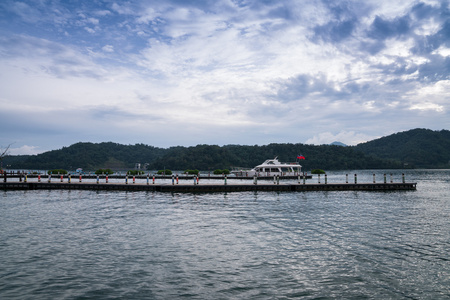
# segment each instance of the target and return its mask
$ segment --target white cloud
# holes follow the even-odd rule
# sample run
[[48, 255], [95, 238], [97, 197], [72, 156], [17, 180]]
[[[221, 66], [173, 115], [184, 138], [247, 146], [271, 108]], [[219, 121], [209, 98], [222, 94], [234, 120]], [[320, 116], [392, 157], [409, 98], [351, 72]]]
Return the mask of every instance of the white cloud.
[[104, 45], [106, 46], [102, 47], [102, 50], [105, 52], [114, 52], [114, 46], [110, 45]]
[[112, 9], [118, 13], [121, 14], [129, 15], [133, 15], [134, 14], [134, 10], [133, 9], [129, 4], [130, 3], [126, 3], [122, 5], [120, 5], [115, 2], [114, 2], [112, 6]]
[[95, 11], [94, 14], [100, 16], [104, 17], [105, 16], [111, 15], [112, 14], [111, 11], [107, 10], [98, 10], [100, 11]]
[[90, 33], [93, 34], [95, 33], [95, 30], [89, 27], [84, 27], [85, 30]]
[[418, 110], [422, 111], [431, 110], [438, 112], [442, 112], [444, 111], [444, 107], [440, 105], [434, 103], [426, 102], [422, 102], [424, 103], [419, 103], [415, 104], [410, 107], [411, 110]]
[[422, 22], [414, 29], [414, 33], [418, 35], [425, 36], [430, 36], [437, 33], [440, 29], [442, 25], [433, 18]]
[[149, 24], [151, 22], [160, 15], [152, 8], [150, 7], [143, 11], [141, 16], [136, 19], [137, 23]]
[[34, 155], [39, 154], [45, 152], [45, 151], [40, 149], [40, 147], [36, 146], [23, 145], [23, 146], [16, 148], [10, 148], [9, 154], [12, 155]]
[[368, 3], [374, 8], [370, 16], [374, 18], [376, 15], [391, 19], [401, 15], [405, 14], [408, 10], [413, 4], [412, 1], [408, 0], [386, 1], [373, 0], [369, 0]]
[[347, 145], [354, 145], [381, 137], [379, 136], [371, 136], [359, 133], [352, 131], [341, 131], [340, 133], [334, 134], [330, 132], [324, 132], [320, 133], [309, 139], [304, 143], [309, 144], [319, 145], [326, 144], [330, 144], [336, 141], [341, 142]]
[[[157, 145], [208, 143], [226, 144], [241, 141], [246, 143], [303, 142], [318, 144], [340, 141], [351, 145], [383, 135], [388, 127], [392, 133], [409, 125], [419, 126], [411, 121], [419, 115], [426, 124], [448, 127], [449, 95], [448, 73], [442, 63], [443, 57], [448, 57], [448, 49], [441, 46], [430, 55], [427, 46], [421, 44], [427, 37], [423, 34], [435, 34], [442, 26], [442, 20], [432, 17], [422, 20], [410, 18], [411, 30], [400, 36], [388, 32], [375, 38], [368, 35], [377, 15], [387, 24], [407, 15], [414, 3], [405, 1], [399, 3], [372, 1], [363, 5], [351, 1], [330, 3], [292, 2], [255, 2], [253, 6], [223, 0], [202, 8], [200, 3], [156, 3], [115, 2], [110, 6], [92, 2], [70, 13], [62, 2], [56, 29], [50, 26], [51, 16], [42, 21], [42, 35], [30, 36], [6, 32], [0, 38], [0, 117], [8, 114], [30, 126], [39, 119], [42, 132], [60, 133], [69, 132], [71, 136], [132, 142], [146, 142]], [[319, 25], [330, 37], [342, 20], [349, 20], [350, 33], [343, 36], [343, 40], [321, 37], [315, 30]], [[37, 16], [41, 12], [30, 4], [27, 14]], [[54, 128], [55, 119], [62, 124], [60, 128]], [[77, 124], [78, 133], [73, 130], [73, 124]]]
[[35, 8], [32, 7], [24, 2], [16, 1], [11, 4], [8, 8], [13, 12], [21, 17], [23, 21], [33, 23], [38, 22], [41, 15], [39, 11]]
[[410, 102], [409, 110], [426, 111], [434, 111], [437, 113], [442, 113], [450, 111], [450, 80], [442, 80], [435, 83], [428, 84], [421, 86], [413, 92], [405, 93], [404, 98]]
[[438, 54], [444, 57], [449, 57], [450, 55], [450, 48], [444, 47], [446, 46], [441, 45], [439, 48], [432, 52], [432, 54]]
[[88, 18], [87, 21], [88, 22], [94, 25], [98, 25], [99, 24], [99, 20], [95, 18]]

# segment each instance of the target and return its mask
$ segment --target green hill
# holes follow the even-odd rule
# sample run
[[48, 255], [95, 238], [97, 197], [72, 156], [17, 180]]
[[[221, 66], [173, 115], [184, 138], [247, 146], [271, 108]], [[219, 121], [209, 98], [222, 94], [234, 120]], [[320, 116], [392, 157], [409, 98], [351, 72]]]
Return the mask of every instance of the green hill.
[[237, 167], [251, 168], [270, 158], [278, 157], [280, 161], [289, 162], [294, 162], [299, 154], [305, 155], [306, 159], [301, 161], [304, 170], [320, 169], [329, 170], [404, 168], [450, 168], [450, 130], [435, 131], [424, 129], [414, 129], [409, 131], [397, 133], [392, 135], [354, 146], [320, 145], [320, 146], [300, 144], [272, 144], [260, 146], [236, 145], [219, 146], [215, 145], [199, 145], [191, 147], [178, 146], [165, 149], [142, 144], [130, 145], [123, 145], [111, 142], [103, 143], [77, 143], [70, 146], [36, 155], [14, 156], [8, 156], [3, 159], [3, 166], [13, 169], [61, 169], [74, 170], [79, 167], [88, 170], [95, 170], [101, 168], [109, 168], [115, 170], [125, 170], [134, 168], [136, 163], [140, 163], [142, 168], [146, 167], [151, 170], [155, 170], [165, 168], [175, 170], [197, 169], [204, 171]]
[[12, 156], [4, 158], [3, 165], [11, 165], [11, 168], [18, 169], [62, 169], [73, 170], [78, 168], [82, 168], [88, 170], [94, 170], [100, 168], [123, 169], [133, 168], [139, 162], [143, 163], [151, 161], [161, 156], [167, 150], [141, 144], [131, 145], [124, 145], [110, 142], [100, 143], [83, 143], [79, 142], [68, 147], [63, 147], [62, 149], [49, 151], [38, 155], [23, 156]]
[[405, 165], [414, 168], [450, 168], [450, 130], [433, 131], [428, 129], [414, 129], [408, 131], [396, 133], [389, 136], [364, 143], [354, 146], [355, 150], [360, 151], [368, 155], [383, 159], [393, 159], [401, 162]]
[[261, 163], [267, 159], [278, 157], [280, 161], [287, 162], [295, 162], [297, 155], [302, 154], [307, 158], [300, 163], [308, 170], [318, 168], [330, 170], [345, 169], [400, 168], [401, 163], [385, 159], [376, 158], [357, 151], [350, 147], [323, 145], [319, 146], [299, 144], [268, 144], [270, 145], [258, 146], [227, 145], [222, 147], [207, 145], [198, 145], [194, 147], [178, 147], [169, 149], [167, 153], [150, 164], [151, 169], [160, 169], [164, 167], [174, 170], [194, 169], [205, 170], [209, 170], [238, 167], [251, 168]]

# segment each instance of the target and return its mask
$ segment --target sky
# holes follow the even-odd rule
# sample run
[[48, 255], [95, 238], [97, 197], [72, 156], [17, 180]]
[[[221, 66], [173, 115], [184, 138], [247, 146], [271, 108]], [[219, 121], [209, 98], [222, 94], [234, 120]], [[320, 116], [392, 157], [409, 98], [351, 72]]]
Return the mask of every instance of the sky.
[[434, 130], [450, 129], [450, 1], [422, 0], [418, 1], [388, 0], [341, 1], [337, 0], [186, 0], [148, 1], [1, 0], [0, 8], [0, 149], [10, 146], [10, 155], [36, 154], [69, 146], [78, 142], [113, 142], [123, 144], [141, 143], [157, 147], [240, 144], [245, 145], [265, 145], [272, 143], [328, 144], [337, 141], [352, 145], [415, 128], [426, 128]]

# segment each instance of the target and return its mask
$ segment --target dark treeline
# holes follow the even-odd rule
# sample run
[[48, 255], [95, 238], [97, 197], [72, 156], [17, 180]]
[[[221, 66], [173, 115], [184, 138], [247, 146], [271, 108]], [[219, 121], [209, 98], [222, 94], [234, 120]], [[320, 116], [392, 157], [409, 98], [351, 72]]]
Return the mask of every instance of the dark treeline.
[[307, 158], [300, 163], [308, 170], [317, 168], [330, 170], [345, 169], [399, 168], [403, 167], [400, 162], [376, 158], [355, 150], [351, 147], [347, 147], [324, 145], [318, 146], [299, 144], [270, 144], [262, 146], [256, 146], [228, 145], [221, 147], [213, 145], [198, 145], [194, 147], [182, 147], [170, 148], [166, 154], [152, 162], [150, 166], [153, 169], [167, 168], [174, 170], [181, 170], [195, 168], [206, 171], [223, 168], [247, 167], [253, 167], [263, 162], [264, 160], [276, 157], [281, 161], [286, 162], [295, 162], [297, 155], [302, 154]]
[[15, 169], [49, 169], [60, 168], [70, 170], [81, 168], [88, 170], [95, 170], [100, 168], [123, 169], [134, 168], [135, 163], [144, 162], [150, 162], [163, 155], [168, 150], [142, 144], [130, 145], [124, 145], [110, 142], [98, 143], [81, 142], [61, 149], [49, 151], [41, 154], [28, 156], [14, 156], [6, 157], [3, 162], [4, 166], [9, 165]]
[[150, 146], [144, 144], [124, 145], [110, 142], [104, 143], [77, 143], [68, 147], [43, 153], [38, 155], [24, 156], [9, 156], [4, 158], [2, 166], [14, 169], [53, 169], [57, 168], [71, 170], [82, 168], [86, 170], [95, 170], [101, 168], [109, 168], [114, 170], [134, 168], [136, 163], [140, 163], [142, 168], [153, 170], [164, 169], [178, 170], [195, 169], [206, 171], [212, 171], [216, 169], [230, 169], [234, 167], [251, 168], [261, 163], [265, 160], [277, 157], [284, 162], [295, 162], [297, 155], [304, 155], [307, 159], [300, 161], [305, 170], [319, 169], [330, 170], [405, 168], [450, 168], [450, 130], [435, 131], [424, 129], [415, 129], [409, 131], [398, 133], [355, 146], [347, 147], [332, 145], [278, 144], [272, 144], [260, 146], [232, 145], [219, 146], [215, 145], [199, 145], [191, 147], [172, 147], [167, 149]]
[[369, 155], [372, 155], [384, 159], [393, 159], [407, 164], [414, 168], [450, 168], [450, 130], [433, 131], [428, 129], [414, 129], [404, 132], [396, 133], [389, 136], [378, 139], [357, 145], [355, 149]]

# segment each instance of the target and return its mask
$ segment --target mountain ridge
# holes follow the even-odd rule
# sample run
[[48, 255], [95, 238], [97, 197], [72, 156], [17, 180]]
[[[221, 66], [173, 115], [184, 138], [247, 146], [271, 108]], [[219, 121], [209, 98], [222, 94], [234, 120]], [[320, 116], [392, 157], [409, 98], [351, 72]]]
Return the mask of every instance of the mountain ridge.
[[434, 131], [429, 129], [419, 128], [396, 133], [377, 139], [356, 145], [354, 148], [368, 155], [372, 155], [382, 159], [387, 158], [397, 160], [409, 165], [411, 165], [415, 168], [450, 168], [450, 131], [446, 130]]
[[190, 147], [176, 146], [165, 149], [144, 144], [126, 145], [110, 142], [95, 143], [81, 142], [69, 146], [35, 155], [8, 156], [3, 159], [3, 165], [13, 169], [52, 169], [61, 168], [69, 170], [73, 170], [80, 167], [86, 170], [93, 170], [101, 168], [109, 168], [119, 170], [133, 169], [137, 162], [151, 170], [166, 168], [174, 170], [197, 169], [206, 171], [211, 170], [238, 167], [252, 167], [270, 158], [278, 156], [281, 161], [294, 161], [299, 154], [305, 155], [306, 159], [301, 161], [304, 170], [318, 168], [326, 170], [401, 168], [450, 168], [450, 131], [446, 130], [436, 131], [418, 128], [397, 133], [353, 146], [344, 147], [340, 145], [313, 145], [285, 143], [274, 143], [260, 146], [236, 145], [226, 145], [222, 146], [202, 144]]

